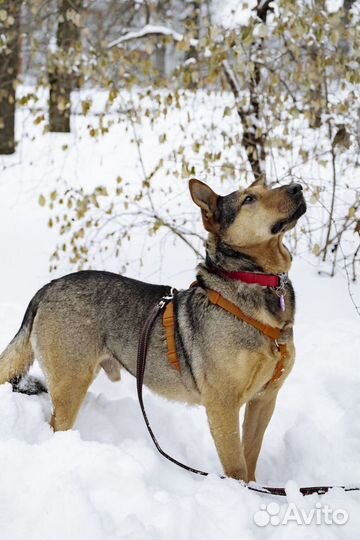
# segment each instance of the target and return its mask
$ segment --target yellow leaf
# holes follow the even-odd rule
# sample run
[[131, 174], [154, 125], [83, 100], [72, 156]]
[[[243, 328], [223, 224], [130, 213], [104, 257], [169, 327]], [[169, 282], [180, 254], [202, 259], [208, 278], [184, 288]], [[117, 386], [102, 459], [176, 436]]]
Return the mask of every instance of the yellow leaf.
[[43, 114], [41, 115], [40, 115], [34, 119], [34, 124], [37, 125], [41, 123], [41, 122], [45, 120], [45, 116]]
[[250, 26], [252, 25], [247, 25], [244, 29], [242, 33], [241, 40], [244, 45], [248, 45], [252, 43], [253, 39], [253, 28]]
[[231, 116], [232, 110], [229, 106], [226, 106], [223, 113], [223, 117], [230, 116]]
[[336, 46], [338, 44], [340, 35], [338, 31], [334, 29], [330, 34], [330, 39], [333, 44], [334, 45]]
[[196, 153], [198, 153], [199, 152], [201, 148], [201, 144], [197, 141], [195, 141], [192, 146], [193, 151]]
[[81, 103], [83, 115], [86, 116], [90, 110], [92, 105], [92, 101], [90, 100], [84, 100], [86, 101], [82, 101]]
[[106, 188], [107, 187], [101, 186], [97, 186], [95, 190], [96, 195], [101, 196], [108, 196], [108, 192]]

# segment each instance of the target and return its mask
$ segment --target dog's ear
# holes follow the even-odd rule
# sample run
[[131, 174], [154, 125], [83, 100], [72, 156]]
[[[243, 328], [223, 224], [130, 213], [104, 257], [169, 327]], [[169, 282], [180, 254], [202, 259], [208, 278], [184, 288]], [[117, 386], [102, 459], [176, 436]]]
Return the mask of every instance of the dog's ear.
[[252, 187], [259, 186], [266, 187], [266, 184], [265, 179], [263, 175], [261, 175], [260, 178], [256, 179], [249, 187], [251, 188]]
[[200, 207], [204, 226], [208, 232], [214, 232], [218, 229], [218, 224], [217, 220], [218, 214], [217, 204], [219, 196], [206, 184], [194, 178], [189, 181], [189, 187], [192, 199], [196, 205]]

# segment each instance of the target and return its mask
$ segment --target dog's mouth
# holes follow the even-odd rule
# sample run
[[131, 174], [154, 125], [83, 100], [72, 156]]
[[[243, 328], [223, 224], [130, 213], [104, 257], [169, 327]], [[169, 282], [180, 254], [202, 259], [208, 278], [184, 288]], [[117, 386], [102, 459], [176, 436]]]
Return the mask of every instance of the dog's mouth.
[[289, 230], [294, 227], [299, 218], [306, 212], [307, 206], [303, 197], [295, 211], [286, 218], [278, 221], [273, 225], [271, 229], [271, 233], [275, 235]]

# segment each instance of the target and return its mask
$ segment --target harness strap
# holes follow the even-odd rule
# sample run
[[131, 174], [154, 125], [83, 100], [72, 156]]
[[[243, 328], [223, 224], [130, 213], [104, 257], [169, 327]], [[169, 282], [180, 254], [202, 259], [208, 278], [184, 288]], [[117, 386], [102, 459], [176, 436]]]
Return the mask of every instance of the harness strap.
[[273, 340], [280, 353], [280, 358], [276, 365], [273, 376], [268, 384], [277, 381], [281, 376], [285, 369], [284, 364], [286, 357], [287, 359], [288, 353], [287, 348], [285, 344], [279, 344], [278, 341], [281, 331], [279, 328], [269, 326], [251, 317], [245, 313], [236, 305], [222, 296], [218, 292], [208, 288], [208, 297], [211, 303], [220, 307], [233, 315], [240, 320], [242, 320], [255, 328], [265, 335]]
[[[284, 363], [287, 356], [287, 350], [286, 345], [277, 343], [280, 336], [280, 329], [265, 324], [251, 317], [245, 313], [236, 305], [222, 296], [216, 291], [208, 288], [207, 292], [210, 302], [220, 307], [233, 315], [238, 319], [243, 321], [257, 329], [264, 335], [272, 339], [280, 353], [280, 358], [276, 365], [273, 376], [268, 384], [277, 381], [281, 376], [284, 371]], [[167, 354], [169, 363], [180, 372], [181, 370], [180, 362], [176, 350], [176, 340], [175, 336], [176, 328], [176, 320], [173, 301], [169, 301], [166, 305], [163, 315], [163, 325], [165, 329], [167, 344]], [[197, 285], [195, 281], [191, 286]]]
[[254, 327], [262, 333], [267, 336], [274, 340], [278, 340], [280, 336], [280, 329], [266, 325], [244, 313], [239, 307], [230, 301], [225, 298], [217, 292], [211, 289], [208, 289], [208, 296], [210, 301], [214, 304], [219, 306], [225, 310], [229, 312], [239, 319]]
[[176, 323], [174, 309], [174, 304], [172, 301], [167, 304], [163, 314], [163, 324], [165, 328], [167, 344], [167, 354], [169, 363], [176, 369], [179, 371], [181, 370], [179, 360], [177, 356], [176, 349], [176, 342], [175, 337]]

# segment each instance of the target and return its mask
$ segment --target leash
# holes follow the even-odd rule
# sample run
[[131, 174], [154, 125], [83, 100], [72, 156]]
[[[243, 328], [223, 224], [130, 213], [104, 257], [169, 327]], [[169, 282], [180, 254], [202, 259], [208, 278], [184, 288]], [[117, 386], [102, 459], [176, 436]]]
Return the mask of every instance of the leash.
[[[139, 341], [137, 357], [137, 372], [136, 372], [138, 400], [147, 429], [155, 446], [160, 454], [172, 463], [185, 470], [203, 476], [208, 476], [210, 473], [191, 467], [174, 458], [165, 452], [160, 445], [151, 427], [145, 408], [143, 400], [143, 384], [146, 365], [146, 361], [152, 329], [155, 322], [158, 316], [169, 302], [173, 300], [176, 290], [172, 288], [169, 295], [163, 296], [159, 302], [153, 307], [143, 326]], [[278, 496], [287, 496], [285, 488], [281, 487], [275, 487], [250, 484], [239, 480], [240, 484], [247, 489], [260, 493]], [[346, 491], [360, 491], [360, 487], [340, 486], [311, 486], [309, 487], [300, 487], [299, 490], [303, 495], [310, 495], [316, 493], [320, 495], [327, 493], [331, 489], [335, 488], [340, 488]], [[229, 478], [223, 475], [219, 478], [224, 479]]]

